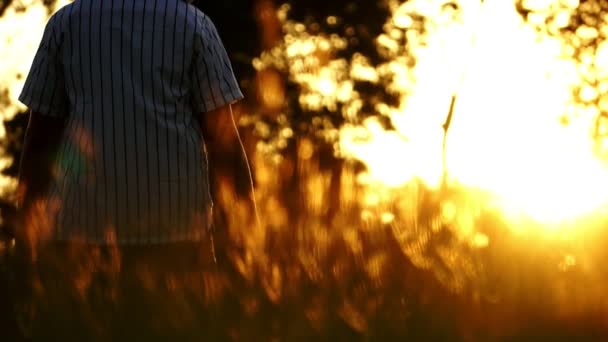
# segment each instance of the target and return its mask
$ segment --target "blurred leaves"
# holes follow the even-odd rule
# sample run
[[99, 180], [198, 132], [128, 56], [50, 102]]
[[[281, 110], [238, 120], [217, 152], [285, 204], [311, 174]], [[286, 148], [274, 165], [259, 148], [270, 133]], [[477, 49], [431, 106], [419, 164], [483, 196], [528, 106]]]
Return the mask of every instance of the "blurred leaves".
[[[333, 146], [338, 137], [337, 130], [347, 122], [354, 123], [376, 113], [375, 106], [380, 103], [396, 103], [396, 96], [386, 91], [385, 85], [376, 73], [376, 68], [389, 60], [377, 47], [375, 39], [383, 30], [383, 26], [389, 15], [389, 8], [382, 2], [370, 2], [358, 3], [350, 1], [327, 2], [322, 0], [303, 3], [295, 2], [283, 5], [277, 10], [283, 34], [282, 40], [271, 49], [264, 52], [252, 63], [260, 75], [278, 74], [285, 82], [269, 88], [265, 82], [258, 90], [263, 103], [257, 115], [252, 121], [260, 137], [267, 142], [266, 149], [275, 152], [286, 148], [292, 137], [310, 137], [318, 144]], [[271, 105], [263, 99], [276, 98]], [[286, 128], [291, 132], [285, 136]], [[275, 91], [275, 95], [266, 95]]]
[[597, 153], [604, 157], [608, 156], [608, 7], [608, 2], [600, 0], [563, 0], [548, 2], [518, 0], [517, 5], [519, 12], [529, 24], [535, 27], [539, 32], [543, 31], [549, 34], [560, 38], [565, 44], [564, 57], [573, 59], [578, 65], [579, 82], [573, 89], [572, 110], [564, 117], [563, 122], [567, 124], [574, 117], [586, 116], [595, 121], [594, 129], [592, 133], [596, 141]]
[[2, 16], [10, 4], [11, 4], [12, 0], [0, 0], [0, 16]]
[[[30, 3], [37, 0], [0, 0], [0, 17], [2, 17], [7, 9], [14, 4], [16, 12], [25, 11]], [[50, 11], [53, 6], [56, 2], [56, 0], [41, 0], [42, 4], [47, 7]]]

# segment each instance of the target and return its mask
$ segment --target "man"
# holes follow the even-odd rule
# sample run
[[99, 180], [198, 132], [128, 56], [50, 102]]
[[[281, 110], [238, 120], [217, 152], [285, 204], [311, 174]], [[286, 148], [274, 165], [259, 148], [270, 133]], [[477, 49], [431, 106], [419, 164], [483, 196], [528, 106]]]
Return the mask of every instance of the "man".
[[[171, 268], [181, 268], [208, 252], [212, 206], [206, 148], [212, 166], [215, 158], [221, 158], [220, 138], [240, 142], [230, 105], [243, 97], [232, 71], [227, 54], [212, 22], [204, 13], [182, 0], [77, 0], [61, 9], [50, 18], [20, 98], [31, 111], [23, 150], [18, 191], [18, 203], [22, 224], [17, 233], [18, 243], [30, 247], [32, 260], [37, 260], [42, 279], [57, 284], [58, 274], [69, 274], [67, 282], [82, 278], [82, 274], [72, 274], [76, 268], [94, 274], [98, 268], [111, 269], [110, 278], [118, 270], [127, 277], [141, 269], [171, 272]], [[246, 178], [252, 184], [244, 149], [238, 178]], [[216, 129], [216, 124], [227, 117], [232, 124], [230, 131]], [[116, 254], [110, 246], [117, 246], [121, 255], [116, 262]], [[249, 191], [253, 209], [253, 188]], [[87, 260], [87, 267], [77, 266]]]

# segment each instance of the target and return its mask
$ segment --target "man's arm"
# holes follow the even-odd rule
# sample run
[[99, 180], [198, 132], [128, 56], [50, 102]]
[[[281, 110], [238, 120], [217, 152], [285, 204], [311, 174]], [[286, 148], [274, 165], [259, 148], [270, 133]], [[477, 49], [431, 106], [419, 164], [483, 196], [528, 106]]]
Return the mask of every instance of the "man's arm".
[[25, 215], [32, 205], [34, 203], [43, 196], [49, 185], [51, 179], [53, 162], [56, 156], [65, 125], [65, 119], [48, 116], [31, 110], [28, 124], [25, 135], [20, 164], [19, 175], [19, 179], [17, 191], [17, 205], [19, 212], [19, 216]]
[[[223, 168], [222, 176], [232, 177], [231, 181], [239, 195], [247, 198], [253, 214], [258, 225], [260, 224], [255, 198], [254, 189], [254, 183], [247, 155], [234, 118], [231, 105], [226, 105], [212, 111], [199, 114], [199, 121], [204, 138], [210, 165], [210, 173], [211, 179], [218, 179], [218, 174]], [[228, 158], [227, 156], [236, 157], [237, 158]]]

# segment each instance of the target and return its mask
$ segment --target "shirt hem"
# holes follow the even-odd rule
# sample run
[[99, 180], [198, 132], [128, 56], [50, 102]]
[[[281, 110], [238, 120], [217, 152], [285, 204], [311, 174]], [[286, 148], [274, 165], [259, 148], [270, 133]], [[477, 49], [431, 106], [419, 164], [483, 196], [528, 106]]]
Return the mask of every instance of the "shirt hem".
[[46, 106], [36, 101], [32, 100], [29, 96], [21, 95], [18, 99], [21, 103], [25, 105], [30, 110], [41, 114], [47, 116], [57, 118], [62, 118], [66, 116], [63, 110], [53, 110], [50, 106]]
[[[213, 102], [206, 100], [204, 104], [197, 104], [197, 111], [205, 113], [206, 112], [210, 112], [224, 106], [230, 105], [235, 103], [245, 98], [239, 90], [237, 95], [230, 94], [229, 96], [224, 96], [226, 97], [219, 101], [213, 101]], [[232, 91], [237, 91], [236, 89]]]

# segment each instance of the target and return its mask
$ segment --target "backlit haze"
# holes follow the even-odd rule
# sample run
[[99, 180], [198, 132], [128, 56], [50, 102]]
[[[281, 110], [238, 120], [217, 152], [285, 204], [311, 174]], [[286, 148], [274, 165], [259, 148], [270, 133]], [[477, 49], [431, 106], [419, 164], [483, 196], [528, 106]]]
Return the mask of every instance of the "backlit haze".
[[[500, 207], [511, 219], [527, 218], [550, 225], [561, 224], [590, 214], [602, 213], [608, 199], [608, 181], [606, 164], [594, 154], [592, 132], [596, 113], [575, 112], [579, 109], [572, 105], [572, 90], [578, 79], [576, 63], [564, 56], [565, 47], [559, 39], [538, 33], [523, 21], [509, 1], [487, 1], [482, 5], [477, 1], [463, 1], [463, 20], [448, 20], [431, 29], [426, 45], [414, 48], [418, 63], [412, 71], [397, 74], [395, 83], [403, 84], [404, 94], [399, 107], [385, 110], [398, 132], [385, 131], [372, 120], [365, 123], [365, 128], [355, 127], [341, 132], [341, 147], [345, 154], [361, 160], [369, 167], [369, 182], [377, 182], [392, 187], [398, 187], [418, 177], [431, 187], [439, 187], [443, 171], [442, 154], [443, 123], [446, 119], [452, 95], [456, 93], [457, 99], [447, 140], [447, 170], [450, 182], [490, 193], [494, 200], [487, 204]], [[432, 10], [431, 2], [414, 1], [396, 8], [390, 26], [405, 27], [411, 23], [407, 11], [417, 4]], [[357, 143], [351, 138], [361, 133], [369, 135], [369, 142]], [[378, 42], [390, 47], [390, 32]], [[561, 118], [575, 113], [575, 119], [564, 125]], [[605, 58], [600, 68], [608, 68], [608, 62]]]
[[[608, 111], [608, 100], [601, 98], [608, 90], [608, 44], [602, 42], [596, 50], [575, 50], [598, 36], [608, 37], [608, 26], [582, 27], [566, 38], [560, 30], [568, 25], [580, 2], [575, 0], [520, 1], [530, 11], [525, 19], [508, 0], [407, 0], [385, 0], [391, 12], [374, 41], [382, 60], [375, 65], [362, 53], [347, 54], [353, 36], [323, 33], [318, 23], [303, 23], [291, 17], [292, 4], [258, 0], [259, 30], [264, 34], [263, 52], [251, 61], [256, 80], [241, 80], [248, 99], [234, 108], [250, 138], [261, 226], [249, 227], [248, 206], [238, 201], [231, 186], [220, 181], [219, 203], [226, 203], [227, 256], [241, 283], [256, 290], [256, 297], [236, 286], [241, 311], [263, 321], [263, 302], [296, 310], [311, 324], [331, 320], [323, 314], [332, 310], [351, 328], [362, 333], [378, 319], [376, 305], [397, 303], [394, 289], [421, 289], [403, 300], [404, 306], [434, 298], [438, 304], [432, 316], [449, 306], [429, 288], [427, 270], [448, 290], [463, 293], [462, 311], [455, 315], [465, 325], [492, 319], [496, 330], [509, 329], [518, 321], [534, 324], [537, 317], [583, 317], [588, 313], [604, 318], [608, 312], [605, 223], [608, 217], [608, 139], [598, 139], [598, 132], [608, 136], [608, 127], [598, 126], [598, 117]], [[49, 15], [41, 1], [14, 1], [0, 21], [0, 114], [6, 121], [25, 109], [17, 99]], [[368, 82], [397, 97], [393, 105], [359, 92], [356, 83]], [[292, 124], [294, 115], [311, 115], [300, 121], [314, 127], [314, 134], [300, 136]], [[15, 179], [0, 176], [0, 195], [11, 196], [15, 186]], [[344, 164], [321, 155], [318, 139], [334, 148], [328, 152], [346, 160]], [[323, 24], [339, 26], [341, 13], [328, 13]], [[454, 105], [445, 144], [444, 127], [453, 98]], [[331, 119], [337, 116], [345, 123], [336, 128]], [[228, 282], [216, 282], [218, 290], [228, 288]], [[488, 304], [488, 311], [477, 310], [479, 302]], [[11, 161], [0, 157], [0, 168]], [[54, 11], [68, 2], [59, 0]], [[411, 311], [394, 309], [409, 316]]]

